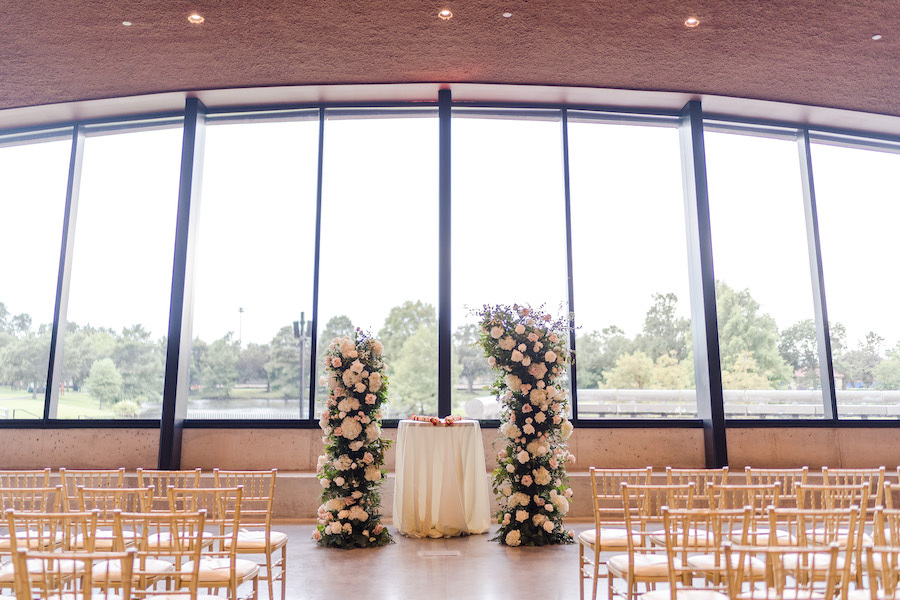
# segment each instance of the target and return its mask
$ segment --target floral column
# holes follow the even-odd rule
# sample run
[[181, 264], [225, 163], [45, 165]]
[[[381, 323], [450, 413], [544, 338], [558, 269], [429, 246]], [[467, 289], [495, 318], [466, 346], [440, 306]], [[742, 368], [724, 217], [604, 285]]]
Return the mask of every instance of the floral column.
[[324, 433], [325, 454], [318, 459], [317, 475], [324, 489], [318, 511], [318, 526], [312, 535], [319, 545], [340, 548], [360, 548], [382, 546], [393, 540], [381, 521], [379, 487], [386, 472], [383, 467], [386, 452], [392, 441], [381, 437], [380, 420], [382, 416], [381, 407], [387, 400], [387, 381], [383, 373], [382, 344], [358, 330], [354, 338], [335, 338], [329, 346], [325, 361], [326, 372], [325, 381], [330, 391], [326, 407], [321, 416], [320, 423]]
[[496, 515], [500, 526], [498, 541], [509, 546], [560, 544], [573, 543], [573, 536], [563, 528], [563, 517], [567, 514], [572, 493], [564, 465], [575, 458], [568, 450], [566, 441], [574, 428], [567, 418], [567, 391], [554, 382], [564, 373], [567, 357], [564, 332], [569, 325], [563, 320], [554, 321], [551, 315], [535, 313], [530, 308], [516, 306], [485, 306], [480, 313], [481, 329], [480, 343], [491, 366], [500, 373], [492, 388], [503, 403], [500, 432], [506, 439], [506, 447], [499, 457], [499, 465], [493, 475], [493, 488], [502, 506]]

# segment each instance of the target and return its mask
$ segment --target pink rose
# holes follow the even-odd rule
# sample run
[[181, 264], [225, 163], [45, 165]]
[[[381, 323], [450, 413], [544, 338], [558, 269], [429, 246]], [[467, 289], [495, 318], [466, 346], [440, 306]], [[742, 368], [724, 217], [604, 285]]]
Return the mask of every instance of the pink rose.
[[555, 458], [551, 458], [549, 461], [549, 465], [554, 469], [558, 467], [558, 462]]
[[315, 529], [313, 532], [312, 536], [315, 541], [317, 541], [321, 540], [321, 534], [319, 530]]
[[341, 436], [343, 432], [341, 427], [338, 427], [334, 429], [334, 434], [337, 436]]
[[342, 363], [341, 362], [340, 358], [336, 357], [332, 357], [331, 364], [332, 362], [332, 367], [336, 368], [340, 367]]
[[376, 535], [381, 533], [383, 529], [381, 522], [374, 527], [373, 532]]
[[522, 485], [526, 487], [532, 485], [533, 481], [532, 477], [529, 475], [524, 475], [521, 480]]
[[368, 404], [375, 404], [376, 400], [376, 396], [375, 395], [370, 393], [365, 396], [365, 402]]
[[533, 409], [530, 404], [524, 404], [522, 408], [522, 412], [525, 413], [529, 413], [533, 411]]
[[366, 452], [363, 457], [363, 462], [367, 464], [370, 464], [374, 462], [374, 457], [370, 452]]

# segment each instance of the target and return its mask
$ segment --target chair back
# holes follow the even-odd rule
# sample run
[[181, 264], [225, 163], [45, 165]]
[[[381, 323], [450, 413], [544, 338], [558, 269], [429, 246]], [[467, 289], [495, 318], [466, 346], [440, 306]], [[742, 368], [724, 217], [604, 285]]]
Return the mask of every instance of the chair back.
[[[750, 599], [757, 600], [809, 600], [813, 598], [833, 598], [835, 594], [839, 548], [837, 544], [817, 547], [801, 546], [741, 546], [725, 542], [724, 547], [728, 594], [732, 600]], [[762, 578], [752, 566], [754, 558], [764, 561], [766, 575]]]
[[761, 516], [769, 507], [779, 506], [782, 486], [778, 481], [767, 484], [710, 484], [707, 488], [708, 503], [711, 508], [724, 509], [739, 509], [749, 506], [752, 510], [755, 516]]
[[32, 488], [46, 488], [51, 487], [50, 483], [51, 469], [47, 468], [39, 470], [0, 470], [0, 488], [17, 488], [21, 487]]
[[78, 487], [75, 491], [75, 497], [79, 511], [98, 511], [102, 523], [113, 523], [115, 512], [150, 512], [153, 499], [153, 491], [151, 487], [141, 488], [96, 488]]
[[678, 468], [666, 467], [667, 482], [669, 485], [690, 483], [695, 486], [695, 502], [706, 501], [707, 495], [707, 486], [710, 484], [722, 485], [728, 482], [729, 467], [719, 468]]
[[762, 484], [767, 485], [777, 482], [780, 486], [780, 496], [786, 500], [794, 498], [794, 486], [798, 483], [806, 483], [808, 476], [808, 467], [794, 468], [757, 468], [746, 466], [745, 471], [746, 483], [752, 485]]
[[864, 550], [866, 558], [865, 562], [867, 570], [870, 600], [881, 600], [900, 597], [900, 547], [896, 546], [867, 545]]
[[[115, 528], [118, 536], [124, 537], [131, 531], [135, 550], [134, 577], [142, 598], [158, 597], [168, 599], [184, 598], [193, 600], [197, 599], [199, 576], [203, 548], [208, 542], [204, 534], [206, 511], [172, 513], [164, 512], [118, 513]], [[171, 562], [176, 566], [170, 570], [159, 569], [160, 560]]]
[[[30, 600], [34, 598], [60, 598], [66, 600], [132, 600], [132, 570], [135, 554], [133, 550], [125, 552], [53, 552], [25, 549], [17, 549], [13, 554], [13, 562], [16, 575], [15, 580], [16, 598]], [[105, 584], [100, 585], [96, 576], [98, 567], [103, 568], [114, 564], [121, 570], [122, 581], [117, 589], [109, 589]]]
[[873, 535], [874, 545], [879, 546], [895, 546], [900, 547], [900, 509], [886, 509], [882, 507], [877, 507], [873, 512]]
[[113, 488], [124, 487], [125, 467], [117, 469], [73, 469], [59, 468], [60, 478], [63, 493], [68, 503], [68, 507], [77, 510], [76, 489], [80, 487], [91, 488]]
[[215, 485], [219, 488], [242, 488], [239, 513], [241, 527], [270, 530], [274, 499], [277, 469], [262, 471], [233, 471], [214, 469], [214, 476]]
[[6, 523], [9, 531], [11, 548], [45, 551], [75, 551], [76, 547], [88, 552], [95, 551], [95, 534], [98, 522], [97, 512], [58, 512], [48, 513], [8, 511], [6, 515]]
[[195, 488], [200, 487], [202, 473], [200, 468], [189, 470], [162, 470], [137, 468], [138, 487], [152, 487], [154, 501], [163, 500], [166, 511], [168, 507], [168, 488]]
[[868, 495], [874, 506], [883, 504], [885, 476], [885, 467], [869, 468], [830, 468], [826, 466], [822, 468], [823, 484], [828, 485], [853, 486], [868, 485]]
[[61, 486], [54, 487], [24, 488], [0, 488], [0, 514], [6, 511], [11, 510], [22, 512], [58, 512], [64, 509], [63, 494]]
[[590, 468], [592, 491], [595, 497], [599, 495], [610, 497], [621, 498], [621, 487], [624, 482], [630, 485], [650, 485], [652, 475], [652, 466], [641, 468]]

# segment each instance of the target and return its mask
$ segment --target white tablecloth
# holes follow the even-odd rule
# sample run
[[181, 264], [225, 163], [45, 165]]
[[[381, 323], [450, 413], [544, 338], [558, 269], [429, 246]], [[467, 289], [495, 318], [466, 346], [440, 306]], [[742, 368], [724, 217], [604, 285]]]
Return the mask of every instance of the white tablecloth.
[[401, 420], [399, 424], [396, 450], [396, 482], [393, 511], [393, 523], [402, 534], [415, 538], [430, 537], [434, 538], [483, 533], [489, 530], [491, 520], [484, 452], [478, 420], [462, 420], [451, 426], [434, 426], [427, 422]]

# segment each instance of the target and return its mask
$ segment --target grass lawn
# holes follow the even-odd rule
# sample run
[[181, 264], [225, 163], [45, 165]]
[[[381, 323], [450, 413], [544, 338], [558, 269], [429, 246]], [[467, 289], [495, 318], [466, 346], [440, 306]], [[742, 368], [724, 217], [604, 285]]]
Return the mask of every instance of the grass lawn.
[[[99, 409], [97, 401], [84, 392], [67, 391], [59, 398], [58, 418], [65, 419], [87, 418], [92, 419], [109, 419], [117, 417], [110, 408], [106, 407]], [[7, 418], [27, 419], [42, 418], [44, 407], [44, 394], [39, 394], [34, 400], [28, 390], [10, 390], [8, 386], [1, 386], [0, 391], [0, 409], [7, 410]]]

